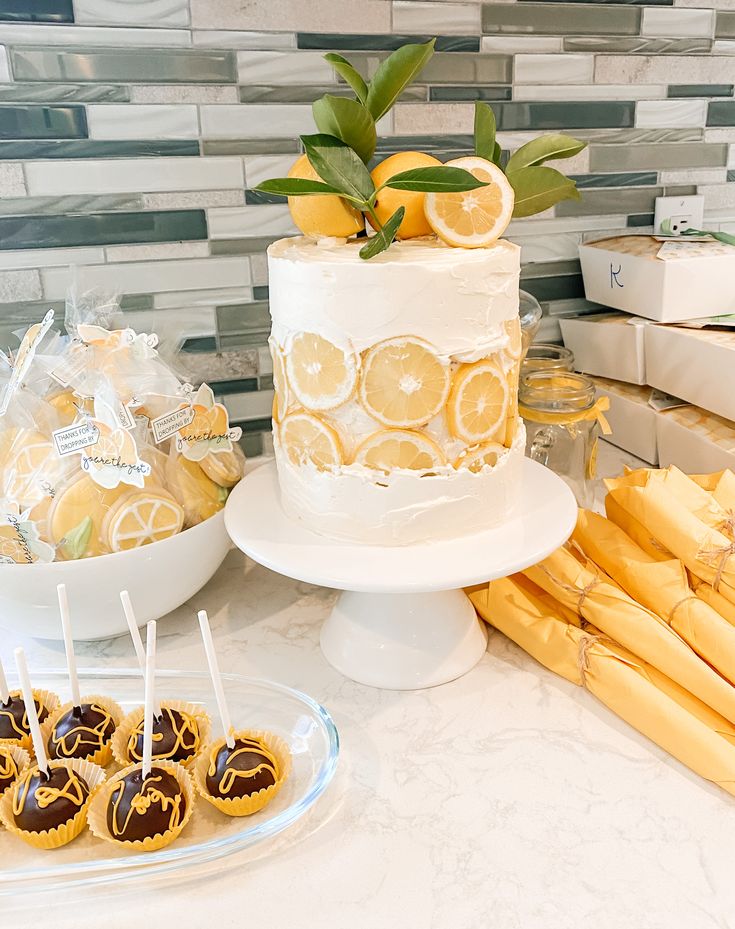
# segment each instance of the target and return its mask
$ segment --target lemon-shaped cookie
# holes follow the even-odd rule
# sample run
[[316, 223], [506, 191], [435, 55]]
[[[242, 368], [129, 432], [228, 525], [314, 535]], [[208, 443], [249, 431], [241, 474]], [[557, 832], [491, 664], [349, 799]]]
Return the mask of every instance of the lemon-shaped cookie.
[[125, 484], [111, 490], [99, 486], [88, 474], [80, 474], [58, 489], [48, 514], [48, 529], [51, 541], [58, 546], [61, 556], [68, 559], [95, 556], [109, 550], [102, 537], [102, 525], [109, 509], [129, 489]]
[[232, 443], [232, 451], [211, 452], [199, 462], [200, 467], [208, 477], [221, 487], [231, 488], [241, 480], [244, 474], [245, 456], [240, 446], [236, 443]]
[[184, 512], [173, 496], [161, 488], [152, 487], [144, 490], [128, 489], [109, 510], [103, 523], [102, 532], [104, 542], [111, 552], [123, 551], [165, 539], [180, 532], [183, 526]]

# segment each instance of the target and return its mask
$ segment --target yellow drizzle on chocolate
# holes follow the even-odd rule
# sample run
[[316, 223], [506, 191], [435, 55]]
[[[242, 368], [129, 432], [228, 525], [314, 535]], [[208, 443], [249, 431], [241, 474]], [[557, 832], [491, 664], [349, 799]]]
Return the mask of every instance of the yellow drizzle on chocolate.
[[8, 781], [15, 778], [19, 772], [15, 760], [10, 751], [0, 749], [0, 790], [2, 790], [2, 785], [3, 781]]
[[[26, 738], [30, 733], [27, 710], [24, 704], [24, 711], [20, 722], [13, 711], [13, 706], [19, 700], [23, 699], [20, 691], [10, 692], [10, 701], [7, 705], [0, 702], [0, 731], [4, 731], [7, 726], [12, 734], [9, 738], [14, 741]], [[47, 710], [40, 701], [34, 698], [37, 714], [41, 723], [48, 714]]]
[[[57, 722], [51, 734], [49, 742], [58, 758], [71, 758], [92, 755], [101, 748], [108, 740], [115, 726], [113, 717], [106, 708], [97, 703], [84, 704], [93, 712], [99, 714], [101, 718], [93, 727], [80, 720], [60, 736], [56, 727], [70, 715], [65, 713]], [[85, 746], [87, 750], [78, 754], [80, 745]]]
[[[275, 783], [278, 779], [278, 765], [275, 757], [264, 744], [255, 739], [237, 739], [238, 747], [228, 756], [228, 762], [218, 786], [219, 794], [224, 797], [231, 792], [238, 778], [252, 778], [263, 771], [269, 771], [272, 775]], [[231, 766], [235, 759], [244, 753], [249, 753], [258, 756], [262, 759], [257, 765], [248, 769], [238, 769]], [[214, 777], [217, 772], [217, 757], [222, 746], [217, 744], [210, 753], [209, 778]]]
[[[164, 740], [165, 735], [162, 726], [157, 733], [154, 728], [152, 739], [152, 759], [167, 760], [165, 759], [185, 760], [198, 752], [200, 745], [199, 725], [195, 717], [181, 710], [174, 711], [171, 707], [161, 706], [161, 722], [167, 723], [168, 730], [173, 737], [173, 744], [164, 748], [160, 745]], [[130, 734], [127, 743], [127, 755], [130, 760], [142, 762], [142, 740], [144, 729], [144, 715]], [[157, 746], [163, 749], [157, 753]]]
[[[48, 785], [39, 784], [35, 791], [34, 798], [39, 809], [45, 809], [58, 800], [65, 799], [75, 806], [81, 808], [87, 800], [88, 792], [84, 783], [73, 769], [67, 769], [68, 778], [63, 787], [55, 787]], [[19, 782], [14, 798], [12, 809], [15, 816], [21, 813], [29, 796], [29, 788], [32, 777], [37, 774], [37, 770], [30, 768]]]
[[152, 773], [144, 779], [139, 792], [132, 798], [123, 822], [121, 826], [118, 817], [120, 804], [123, 798], [125, 790], [125, 781], [121, 780], [115, 787], [110, 798], [110, 803], [112, 810], [111, 832], [116, 839], [126, 834], [131, 818], [135, 815], [146, 815], [152, 806], [159, 806], [163, 813], [168, 813], [168, 824], [165, 831], [175, 830], [181, 821], [184, 798], [181, 791], [173, 797], [167, 795], [157, 788], [156, 784], [161, 782], [162, 778]]

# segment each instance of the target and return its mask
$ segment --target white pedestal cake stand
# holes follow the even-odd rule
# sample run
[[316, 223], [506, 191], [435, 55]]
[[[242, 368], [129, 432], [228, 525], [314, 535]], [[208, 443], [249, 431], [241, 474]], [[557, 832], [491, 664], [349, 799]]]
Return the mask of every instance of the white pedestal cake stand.
[[513, 517], [501, 526], [458, 539], [406, 546], [378, 546], [338, 541], [317, 535], [286, 515], [281, 507], [275, 464], [270, 462], [247, 475], [229, 496], [224, 519], [231, 538], [244, 553], [262, 565], [288, 577], [343, 591], [321, 631], [321, 648], [327, 660], [345, 676], [364, 684], [387, 689], [406, 690], [428, 687], [451, 681], [469, 671], [480, 659], [486, 648], [486, 634], [462, 588], [516, 572], [546, 557], [569, 537], [575, 524], [577, 509], [573, 494], [561, 479], [538, 463], [524, 459], [522, 501]]

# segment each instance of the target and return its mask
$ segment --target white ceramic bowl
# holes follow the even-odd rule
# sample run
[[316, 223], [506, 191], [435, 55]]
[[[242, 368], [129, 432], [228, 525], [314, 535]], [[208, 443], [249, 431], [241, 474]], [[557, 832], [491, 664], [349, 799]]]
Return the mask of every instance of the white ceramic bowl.
[[215, 573], [231, 546], [225, 527], [223, 510], [209, 519], [168, 539], [130, 550], [82, 560], [29, 565], [0, 565], [0, 626], [12, 632], [58, 640], [62, 639], [56, 588], [59, 583], [66, 583], [74, 638], [78, 640], [91, 640], [115, 636], [128, 632], [119, 597], [120, 589], [129, 591], [139, 624], [161, 617], [178, 607], [202, 588]]

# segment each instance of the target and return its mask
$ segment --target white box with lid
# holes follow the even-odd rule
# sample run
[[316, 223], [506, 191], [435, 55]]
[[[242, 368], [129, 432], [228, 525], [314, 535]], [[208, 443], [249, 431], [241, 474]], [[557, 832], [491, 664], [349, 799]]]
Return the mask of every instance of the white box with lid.
[[564, 345], [574, 353], [575, 370], [582, 373], [608, 378], [638, 385], [646, 384], [644, 328], [649, 325], [649, 321], [618, 312], [579, 317], [559, 319]]
[[735, 247], [712, 240], [661, 240], [649, 235], [626, 235], [584, 243], [579, 249], [586, 299], [658, 322], [673, 322], [735, 313]]

